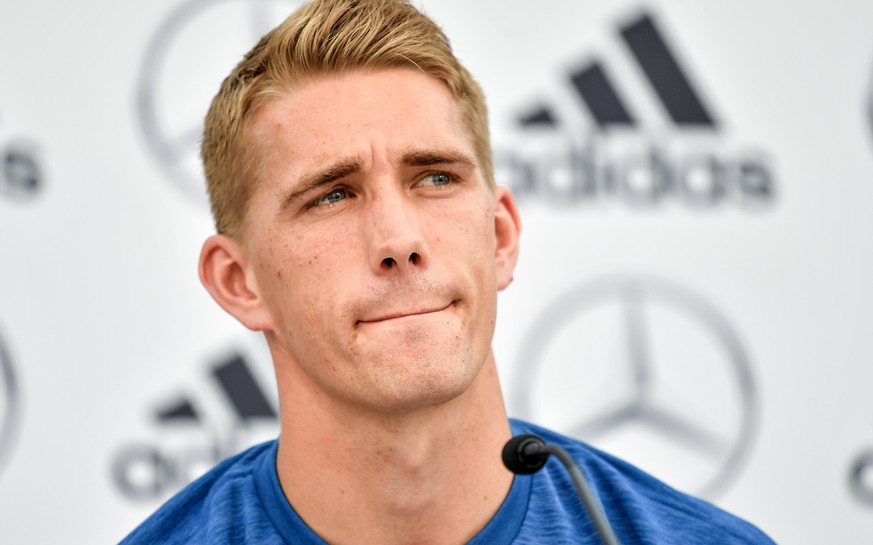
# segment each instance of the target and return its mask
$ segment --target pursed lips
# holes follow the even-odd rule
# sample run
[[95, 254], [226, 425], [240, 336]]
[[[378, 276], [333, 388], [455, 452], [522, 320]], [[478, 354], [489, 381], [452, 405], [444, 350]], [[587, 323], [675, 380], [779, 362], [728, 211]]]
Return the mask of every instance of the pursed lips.
[[450, 307], [452, 303], [441, 307], [430, 307], [422, 309], [418, 309], [409, 311], [405, 311], [391, 312], [384, 315], [373, 318], [366, 319], [358, 321], [358, 324], [368, 324], [382, 322], [402, 318], [438, 313]]

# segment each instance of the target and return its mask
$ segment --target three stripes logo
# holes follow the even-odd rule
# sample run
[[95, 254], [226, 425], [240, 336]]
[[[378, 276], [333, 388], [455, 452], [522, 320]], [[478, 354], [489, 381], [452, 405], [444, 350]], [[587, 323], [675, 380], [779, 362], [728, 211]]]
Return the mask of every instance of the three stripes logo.
[[618, 28], [618, 35], [631, 60], [629, 73], [640, 80], [650, 96], [633, 96], [637, 102], [654, 101], [648, 120], [634, 107], [601, 60], [595, 58], [568, 70], [567, 80], [557, 92], [565, 95], [565, 100], [537, 101], [516, 118], [518, 142], [510, 148], [495, 150], [495, 165], [499, 178], [513, 189], [520, 200], [536, 196], [557, 204], [617, 200], [640, 205], [655, 205], [672, 200], [705, 207], [731, 202], [746, 205], [770, 204], [775, 197], [775, 180], [765, 154], [756, 150], [731, 150], [725, 145], [722, 126], [680, 63], [651, 14], [644, 12]]
[[159, 432], [152, 441], [130, 443], [119, 451], [112, 464], [112, 477], [117, 489], [128, 499], [140, 501], [159, 500], [177, 491], [225, 458], [237, 453], [243, 448], [257, 441], [275, 437], [278, 431], [278, 415], [253, 372], [249, 361], [238, 352], [231, 352], [209, 370], [218, 393], [216, 399], [223, 405], [226, 418], [218, 422], [199, 407], [204, 405], [189, 395], [179, 396], [155, 410], [154, 415]]

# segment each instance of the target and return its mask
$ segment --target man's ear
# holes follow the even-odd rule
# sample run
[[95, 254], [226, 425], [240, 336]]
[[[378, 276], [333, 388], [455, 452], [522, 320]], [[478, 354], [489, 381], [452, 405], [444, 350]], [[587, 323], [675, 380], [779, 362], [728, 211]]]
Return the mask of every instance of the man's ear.
[[521, 227], [520, 219], [514, 199], [509, 189], [499, 185], [496, 189], [495, 222], [496, 256], [497, 284], [499, 290], [505, 289], [512, 282], [514, 271], [518, 257], [519, 245], [519, 238]]
[[259, 291], [254, 275], [249, 273], [247, 256], [242, 246], [230, 237], [220, 234], [209, 237], [204, 244], [199, 259], [199, 275], [202, 283], [213, 298], [222, 308], [251, 330], [258, 331], [269, 329], [271, 322], [270, 313]]

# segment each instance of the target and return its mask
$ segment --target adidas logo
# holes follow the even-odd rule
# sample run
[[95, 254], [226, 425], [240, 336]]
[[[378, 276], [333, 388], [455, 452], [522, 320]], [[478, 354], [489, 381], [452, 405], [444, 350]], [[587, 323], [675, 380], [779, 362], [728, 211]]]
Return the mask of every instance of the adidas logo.
[[[772, 203], [776, 194], [775, 179], [765, 153], [755, 150], [730, 151], [724, 144], [718, 120], [694, 86], [650, 14], [644, 12], [619, 28], [618, 33], [632, 65], [624, 74], [635, 74], [655, 105], [648, 113], [655, 112], [657, 119], [644, 120], [602, 61], [596, 58], [568, 70], [567, 82], [558, 89], [567, 99], [558, 101], [539, 100], [516, 116], [516, 140], [512, 146], [495, 148], [495, 169], [499, 180], [512, 188], [520, 202], [537, 197], [553, 204], [562, 205], [584, 202], [618, 201], [634, 205], [657, 205], [671, 200], [702, 207], [731, 203], [753, 206]], [[635, 101], [648, 100], [636, 94]]]
[[[211, 373], [222, 391], [225, 395], [239, 423], [244, 424], [252, 420], [264, 418], [273, 419], [278, 417], [256, 380], [244, 358], [239, 353], [232, 353], [227, 359], [214, 367]], [[179, 422], [181, 421], [202, 424], [202, 418], [189, 398], [184, 397], [157, 412], [158, 421], [162, 423]]]
[[[210, 404], [205, 390], [198, 399], [189, 394], [177, 396], [153, 411], [158, 432], [151, 441], [130, 443], [122, 447], [114, 459], [112, 466], [112, 477], [118, 491], [128, 499], [140, 501], [158, 501], [176, 492], [222, 460], [255, 443], [276, 437], [278, 433], [278, 414], [255, 375], [251, 362], [238, 352], [230, 352], [209, 368], [209, 376], [214, 396]], [[203, 406], [210, 407], [212, 411], [203, 411]]]

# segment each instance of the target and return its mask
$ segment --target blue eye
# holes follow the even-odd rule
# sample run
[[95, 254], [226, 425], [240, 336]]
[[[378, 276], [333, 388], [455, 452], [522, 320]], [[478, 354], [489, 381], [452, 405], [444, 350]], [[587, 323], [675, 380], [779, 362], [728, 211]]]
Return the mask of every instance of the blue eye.
[[452, 178], [449, 174], [443, 173], [433, 173], [435, 174], [430, 174], [422, 178], [422, 183], [427, 185], [438, 186], [444, 186], [449, 184], [452, 182]]
[[335, 203], [339, 201], [348, 197], [348, 192], [344, 189], [334, 189], [325, 195], [315, 201], [315, 205], [327, 205]]

